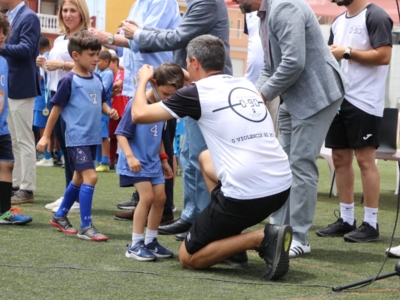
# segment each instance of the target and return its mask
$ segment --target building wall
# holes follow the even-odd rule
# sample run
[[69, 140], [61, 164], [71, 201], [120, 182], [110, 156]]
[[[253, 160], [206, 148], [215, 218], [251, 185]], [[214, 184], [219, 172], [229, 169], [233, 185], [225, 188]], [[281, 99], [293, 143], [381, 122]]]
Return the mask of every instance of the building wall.
[[136, 1], [132, 0], [109, 0], [107, 1], [106, 2], [106, 15], [105, 30], [109, 32], [115, 32], [122, 20], [125, 20], [128, 16], [130, 9], [134, 3]]

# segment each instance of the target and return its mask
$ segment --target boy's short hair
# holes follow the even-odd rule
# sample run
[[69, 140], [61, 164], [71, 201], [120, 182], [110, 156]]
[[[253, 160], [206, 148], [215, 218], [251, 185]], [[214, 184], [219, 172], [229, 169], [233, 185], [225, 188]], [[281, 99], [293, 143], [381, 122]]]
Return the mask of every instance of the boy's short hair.
[[4, 13], [0, 13], [0, 29], [4, 30], [3, 31], [3, 33], [6, 37], [9, 33], [10, 29], [10, 25], [9, 21], [7, 17]]
[[184, 74], [181, 68], [178, 64], [170, 62], [166, 63], [164, 63], [159, 66], [156, 70], [153, 78], [155, 79], [158, 86], [162, 86], [169, 85], [173, 86], [177, 89], [179, 89], [183, 87], [184, 79]]
[[50, 43], [49, 39], [45, 36], [41, 34], [40, 37], [39, 41], [40, 47], [40, 49], [42, 49], [46, 47], [50, 47]]
[[117, 62], [117, 67], [119, 67], [119, 63], [120, 61], [119, 57], [115, 54], [112, 54], [111, 57], [111, 62]]
[[112, 56], [110, 52], [108, 51], [107, 51], [104, 50], [100, 51], [99, 55], [99, 59], [106, 60], [108, 60], [109, 64], [111, 62], [112, 58]]
[[96, 51], [101, 50], [102, 46], [101, 41], [95, 36], [91, 34], [87, 31], [86, 30], [82, 30], [72, 35], [69, 40], [68, 49], [70, 56], [72, 56], [72, 52], [76, 52], [81, 55], [84, 50], [89, 50]]

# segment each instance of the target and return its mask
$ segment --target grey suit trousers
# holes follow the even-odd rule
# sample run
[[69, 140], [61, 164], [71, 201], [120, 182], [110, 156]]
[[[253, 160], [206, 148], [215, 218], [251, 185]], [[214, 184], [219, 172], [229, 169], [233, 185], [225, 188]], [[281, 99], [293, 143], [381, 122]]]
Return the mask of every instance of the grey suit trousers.
[[285, 205], [279, 210], [271, 215], [270, 223], [279, 225], [290, 224], [293, 229], [293, 238], [303, 244], [307, 244], [308, 240], [308, 232], [313, 222], [317, 199], [318, 175], [317, 159], [328, 130], [333, 119], [343, 99], [340, 99], [313, 115], [305, 119], [297, 119], [287, 111], [285, 103], [280, 106], [278, 119], [279, 123], [280, 135], [279, 139], [282, 147], [289, 157], [290, 164], [292, 171], [292, 185], [289, 198]]

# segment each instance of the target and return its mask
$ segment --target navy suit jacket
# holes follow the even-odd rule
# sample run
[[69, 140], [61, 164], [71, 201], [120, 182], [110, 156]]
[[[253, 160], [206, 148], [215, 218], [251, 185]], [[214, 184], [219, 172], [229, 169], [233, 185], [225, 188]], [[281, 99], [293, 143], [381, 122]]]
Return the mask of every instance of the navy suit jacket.
[[0, 55], [6, 58], [9, 68], [8, 93], [9, 98], [14, 99], [19, 99], [35, 97], [41, 94], [40, 85], [40, 74], [39, 69], [36, 65], [36, 59], [39, 54], [40, 22], [36, 14], [25, 5], [19, 11], [14, 20], [10, 31], [2, 50], [0, 50]]

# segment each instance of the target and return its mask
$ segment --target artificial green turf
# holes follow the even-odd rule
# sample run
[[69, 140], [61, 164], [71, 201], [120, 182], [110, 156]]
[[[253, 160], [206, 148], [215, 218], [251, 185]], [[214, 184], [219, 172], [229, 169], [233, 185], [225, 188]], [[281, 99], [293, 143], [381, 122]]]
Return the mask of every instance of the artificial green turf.
[[[25, 226], [0, 226], [0, 299], [278, 299], [326, 299], [330, 298], [347, 299], [399, 299], [400, 285], [398, 276], [379, 281], [363, 289], [338, 293], [332, 292], [330, 287], [364, 279], [376, 275], [385, 258], [384, 253], [389, 244], [395, 218], [397, 198], [394, 194], [396, 163], [378, 161], [381, 174], [381, 200], [379, 212], [379, 222], [382, 242], [363, 244], [345, 243], [342, 238], [320, 238], [315, 235], [314, 230], [336, 221], [333, 211], [339, 207], [337, 198], [328, 198], [330, 180], [326, 161], [319, 160], [320, 177], [318, 201], [314, 224], [309, 236], [312, 251], [310, 255], [292, 260], [288, 275], [275, 282], [266, 282], [261, 278], [266, 266], [255, 251], [248, 251], [250, 269], [236, 269], [220, 264], [204, 271], [188, 271], [180, 266], [176, 257], [172, 259], [160, 259], [156, 262], [139, 262], [125, 258], [124, 254], [131, 237], [131, 223], [112, 220], [117, 203], [129, 199], [133, 189], [118, 188], [118, 176], [114, 173], [100, 173], [93, 205], [93, 221], [97, 228], [109, 237], [109, 242], [97, 243], [80, 240], [74, 236], [63, 234], [48, 224], [53, 213], [44, 209], [44, 205], [61, 197], [65, 186], [63, 168], [37, 168], [37, 190], [35, 194], [35, 203], [22, 206], [24, 213], [33, 217], [33, 222]], [[356, 172], [356, 218], [361, 225], [363, 213], [359, 172]], [[182, 207], [181, 177], [177, 177], [175, 189], [175, 204], [178, 209], [174, 217], [179, 217]], [[181, 243], [175, 241], [173, 236], [160, 236], [159, 241], [176, 254]], [[394, 272], [395, 259], [389, 259], [382, 273]], [[78, 228], [80, 222], [79, 214], [70, 214], [70, 221]], [[399, 235], [395, 235], [394, 246], [400, 243]], [[255, 228], [263, 228], [261, 223]]]

